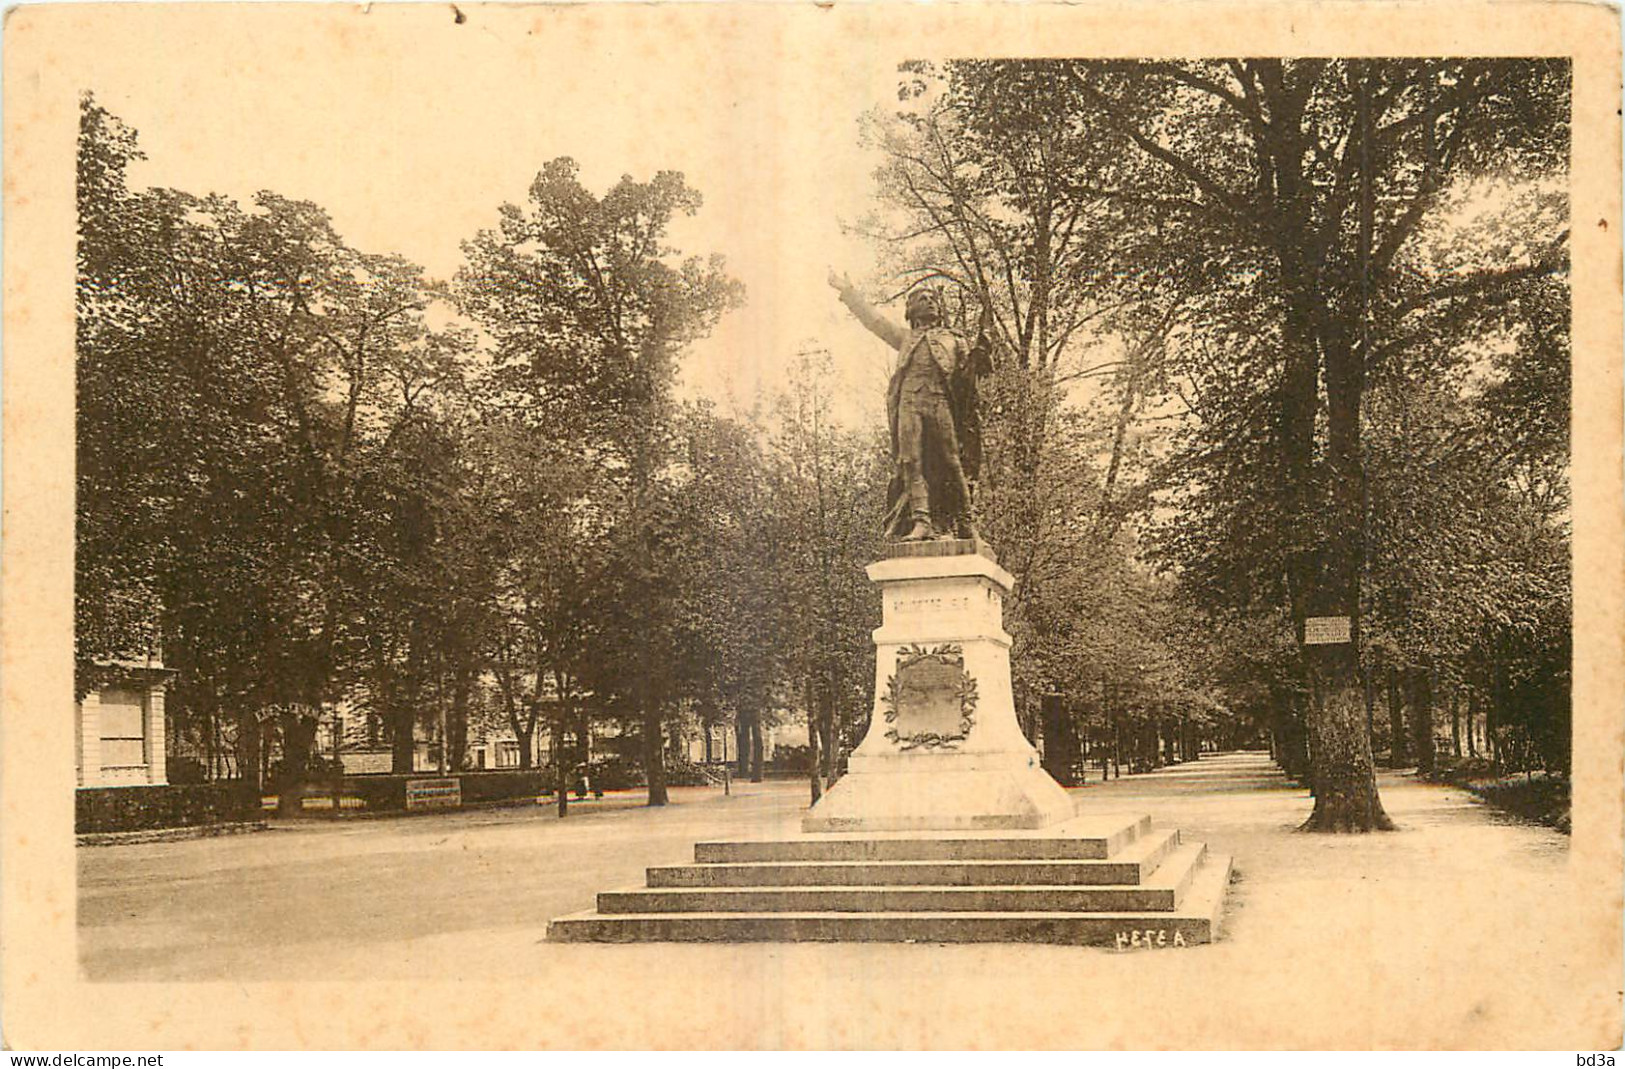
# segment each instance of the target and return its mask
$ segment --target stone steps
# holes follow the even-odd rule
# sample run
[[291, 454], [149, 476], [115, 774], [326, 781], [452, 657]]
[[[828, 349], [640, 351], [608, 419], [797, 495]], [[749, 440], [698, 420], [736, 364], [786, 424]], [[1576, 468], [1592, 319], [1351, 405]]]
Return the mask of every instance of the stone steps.
[[590, 911], [556, 919], [549, 926], [548, 939], [566, 942], [919, 942], [942, 943], [1013, 942], [1090, 945], [1129, 949], [1190, 946], [1210, 942], [1219, 932], [1222, 904], [1232, 865], [1228, 857], [1209, 855], [1199, 868], [1185, 901], [1178, 910], [1163, 912], [978, 911], [972, 912], [684, 912], [609, 915]]
[[596, 910], [558, 918], [547, 929], [550, 940], [583, 942], [694, 941], [705, 942], [786, 941], [1049, 942], [1123, 947], [1183, 946], [1206, 942], [1215, 937], [1231, 866], [1229, 857], [1215, 857], [1202, 843], [1182, 842], [1176, 829], [1152, 829], [1148, 816], [1076, 819], [1039, 831], [831, 834], [695, 845], [695, 863], [649, 868], [647, 886], [600, 893]]
[[798, 839], [773, 839], [696, 843], [694, 860], [700, 864], [799, 861], [869, 861], [1106, 859], [1151, 830], [1151, 818], [1146, 815], [1129, 818], [1078, 818], [1049, 829], [1026, 832], [1017, 831], [937, 833], [823, 833]]
[[696, 887], [938, 885], [1047, 885], [1140, 884], [1178, 843], [1178, 831], [1156, 831], [1137, 839], [1110, 859], [920, 860], [876, 861], [781, 861], [702, 863], [650, 868], [646, 874], [650, 888]]
[[887, 912], [1034, 912], [1174, 911], [1206, 855], [1205, 844], [1183, 844], [1169, 854], [1157, 871], [1141, 885], [1020, 885], [952, 886], [935, 885], [855, 886], [848, 885], [772, 886], [716, 886], [692, 888], [636, 888], [599, 893], [598, 912], [605, 914], [658, 913], [820, 912], [882, 913]]

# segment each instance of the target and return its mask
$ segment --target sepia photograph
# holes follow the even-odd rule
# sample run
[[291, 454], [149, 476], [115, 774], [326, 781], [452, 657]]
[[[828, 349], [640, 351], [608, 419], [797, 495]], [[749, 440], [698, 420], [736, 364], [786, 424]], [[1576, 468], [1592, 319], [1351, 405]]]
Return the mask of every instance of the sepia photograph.
[[716, 5], [51, 5], [14, 9], [6, 23], [4, 742], [0, 800], [6, 1045], [13, 1049], [1214, 1049], [1616, 1050], [1621, 1042], [1622, 600], [1619, 21], [1606, 7], [1550, 4]]

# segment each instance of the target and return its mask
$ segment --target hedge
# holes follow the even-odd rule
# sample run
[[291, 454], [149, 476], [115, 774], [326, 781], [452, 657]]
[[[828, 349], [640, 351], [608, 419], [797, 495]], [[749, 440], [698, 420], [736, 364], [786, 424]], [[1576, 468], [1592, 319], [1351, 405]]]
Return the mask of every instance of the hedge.
[[84, 788], [75, 790], [75, 825], [77, 833], [106, 833], [262, 820], [260, 799], [236, 780], [205, 784]]
[[[405, 785], [408, 779], [427, 778], [416, 775], [412, 776], [381, 774], [375, 775], [345, 777], [342, 782], [341, 793], [347, 796], [359, 797], [367, 811], [384, 810], [401, 810], [405, 808]], [[325, 788], [318, 786], [310, 789], [306, 794], [317, 795], [324, 793]]]
[[461, 774], [462, 799], [465, 804], [512, 799], [534, 798], [551, 789], [552, 781], [544, 771], [534, 769], [522, 771], [490, 771]]
[[[469, 804], [535, 798], [552, 785], [550, 775], [542, 770], [464, 772], [448, 778], [460, 779], [462, 804]], [[411, 774], [370, 774], [344, 777], [341, 788], [343, 795], [361, 799], [364, 810], [375, 812], [400, 811], [406, 809], [406, 782], [441, 778], [431, 771]], [[317, 797], [331, 793], [331, 786], [313, 783], [307, 790], [307, 796]]]

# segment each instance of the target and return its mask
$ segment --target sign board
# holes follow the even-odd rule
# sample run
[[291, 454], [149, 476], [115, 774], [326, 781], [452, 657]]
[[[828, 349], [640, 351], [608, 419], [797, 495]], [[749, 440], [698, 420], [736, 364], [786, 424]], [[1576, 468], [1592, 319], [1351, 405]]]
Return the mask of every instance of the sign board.
[[1351, 622], [1349, 616], [1332, 616], [1330, 617], [1306, 617], [1304, 627], [1304, 645], [1348, 644], [1351, 640]]
[[406, 809], [416, 809], [447, 807], [454, 808], [461, 805], [460, 780], [456, 778], [413, 779], [406, 782]]

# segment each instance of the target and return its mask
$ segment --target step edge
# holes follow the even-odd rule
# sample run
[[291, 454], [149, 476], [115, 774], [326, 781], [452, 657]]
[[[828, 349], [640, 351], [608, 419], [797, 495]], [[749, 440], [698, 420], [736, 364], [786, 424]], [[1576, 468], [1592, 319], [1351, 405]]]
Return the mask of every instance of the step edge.
[[578, 923], [583, 921], [625, 923], [657, 921], [704, 920], [774, 920], [807, 919], [876, 920], [889, 919], [918, 920], [1020, 920], [1131, 921], [1135, 920], [1156, 921], [1205, 922], [1212, 920], [1207, 915], [1172, 911], [1052, 911], [770, 911], [649, 913], [607, 914], [590, 911], [580, 912], [553, 919], [550, 924]]
[[[1087, 901], [1115, 896], [1138, 896], [1152, 901], [1132, 906], [1134, 910], [1167, 915], [1177, 910], [1181, 895], [1172, 887], [1148, 887], [1130, 884], [1088, 885], [1063, 885], [1007, 886], [1002, 885], [968, 886], [923, 885], [911, 886], [822, 885], [802, 887], [691, 887], [641, 888], [634, 891], [600, 892], [597, 901], [599, 913], [622, 916], [673, 912], [672, 908], [648, 908], [643, 903], [661, 896], [684, 895], [697, 897], [696, 908], [679, 910], [682, 914], [707, 913], [782, 913], [801, 912], [806, 908], [786, 910], [768, 908], [719, 910], [702, 908], [706, 899], [715, 903], [745, 899], [750, 895], [788, 897], [795, 895], [822, 896], [872, 895], [880, 899], [899, 899], [911, 895], [934, 894], [946, 899], [965, 899], [982, 895], [998, 895], [1017, 899], [1069, 894], [1083, 900], [1077, 908], [1039, 910], [915, 909], [813, 910], [848, 915], [861, 912], [907, 913], [1058, 912], [1096, 915], [1111, 911], [1088, 907]], [[617, 902], [622, 908], [606, 908]]]
[[[771, 859], [721, 862], [691, 861], [649, 866], [650, 870], [694, 869], [731, 870], [754, 867], [871, 866], [879, 865], [900, 867], [951, 864], [978, 866], [1009, 864], [1067, 864], [1093, 866], [1112, 864], [1134, 864], [1143, 861], [1143, 855], [1124, 857], [1120, 854], [1101, 858], [1058, 857], [1054, 858], [924, 858], [891, 859], [881, 858], [840, 859]], [[1150, 843], [1157, 835], [1162, 837], [1144, 851], [1145, 856], [1154, 853], [1166, 840], [1171, 839], [1170, 849], [1179, 845], [1179, 829], [1156, 829], [1144, 842]]]

